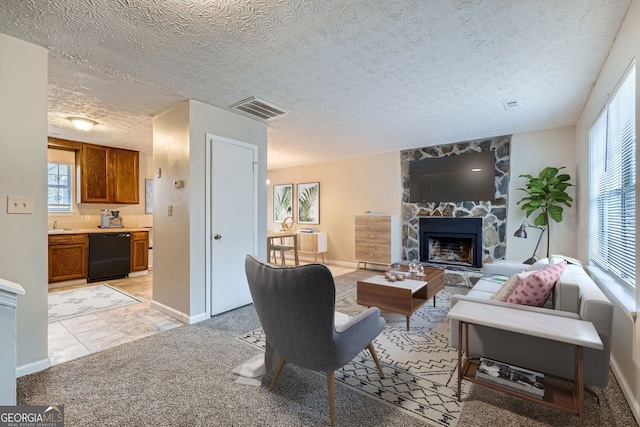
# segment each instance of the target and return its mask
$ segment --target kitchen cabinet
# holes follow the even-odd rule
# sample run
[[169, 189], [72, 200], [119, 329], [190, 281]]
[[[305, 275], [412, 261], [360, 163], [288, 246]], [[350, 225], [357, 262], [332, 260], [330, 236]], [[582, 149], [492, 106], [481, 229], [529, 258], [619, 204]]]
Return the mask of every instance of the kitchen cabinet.
[[83, 144], [81, 149], [78, 153], [80, 158], [79, 167], [80, 198], [79, 202], [84, 203], [107, 203], [111, 202], [113, 198], [112, 181], [110, 178], [111, 158], [111, 149], [107, 147], [87, 144]]
[[130, 150], [118, 149], [112, 149], [113, 155], [113, 192], [114, 190], [113, 203], [139, 204], [139, 152]]
[[82, 148], [77, 153], [79, 160], [79, 203], [112, 203], [135, 204], [139, 203], [139, 152], [135, 151], [82, 143]]
[[86, 233], [82, 234], [70, 234], [48, 235], [48, 273], [49, 283], [75, 279], [80, 279], [87, 278], [88, 268], [88, 238]]
[[131, 233], [131, 257], [130, 261], [131, 265], [130, 270], [131, 272], [147, 270], [148, 268], [149, 242], [149, 235], [148, 231], [136, 231]]
[[399, 219], [398, 215], [355, 215], [355, 258], [358, 262], [358, 269], [361, 262], [365, 264], [365, 269], [367, 263], [389, 265], [399, 261], [400, 248], [399, 243]]

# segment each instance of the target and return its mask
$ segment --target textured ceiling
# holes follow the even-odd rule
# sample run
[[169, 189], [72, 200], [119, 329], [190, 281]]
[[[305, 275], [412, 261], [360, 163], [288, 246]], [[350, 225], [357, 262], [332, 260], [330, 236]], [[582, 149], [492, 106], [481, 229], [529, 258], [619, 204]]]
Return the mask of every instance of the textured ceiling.
[[[152, 117], [190, 98], [223, 108], [254, 95], [286, 109], [290, 114], [268, 121], [269, 169], [341, 158], [563, 126], [575, 123], [623, 19], [631, 0], [344, 0], [340, 1], [256, 0], [3, 0], [0, 10], [0, 32], [49, 48], [49, 135], [151, 152]], [[80, 115], [100, 122], [91, 132], [76, 132], [65, 118]], [[502, 102], [518, 99], [521, 107], [506, 112]]]

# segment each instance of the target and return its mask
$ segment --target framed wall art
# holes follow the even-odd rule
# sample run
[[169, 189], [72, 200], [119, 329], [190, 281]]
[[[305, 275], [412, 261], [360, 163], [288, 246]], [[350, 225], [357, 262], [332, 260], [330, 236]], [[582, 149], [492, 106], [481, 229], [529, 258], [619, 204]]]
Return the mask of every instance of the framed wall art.
[[273, 185], [273, 222], [280, 223], [288, 217], [293, 217], [293, 184]]
[[312, 183], [305, 183], [297, 184], [297, 200], [298, 218], [297, 222], [300, 224], [320, 224], [319, 215], [319, 182], [314, 182]]

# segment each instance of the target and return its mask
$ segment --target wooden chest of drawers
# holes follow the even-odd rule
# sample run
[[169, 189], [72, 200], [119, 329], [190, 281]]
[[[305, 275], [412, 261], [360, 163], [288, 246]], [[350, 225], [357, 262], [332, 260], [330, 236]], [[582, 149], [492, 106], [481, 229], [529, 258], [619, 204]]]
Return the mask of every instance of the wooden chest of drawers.
[[359, 268], [360, 263], [368, 263], [389, 265], [399, 261], [400, 257], [399, 236], [399, 219], [398, 215], [355, 215], [355, 257]]

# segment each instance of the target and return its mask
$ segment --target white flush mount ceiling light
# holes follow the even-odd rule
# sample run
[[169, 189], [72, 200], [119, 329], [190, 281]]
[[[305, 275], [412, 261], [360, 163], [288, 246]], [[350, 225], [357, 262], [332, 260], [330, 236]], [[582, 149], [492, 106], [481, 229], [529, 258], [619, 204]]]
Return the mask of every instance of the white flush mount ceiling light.
[[80, 117], [69, 117], [68, 120], [70, 120], [75, 127], [80, 130], [87, 131], [92, 129], [97, 123], [97, 122], [93, 120]]

